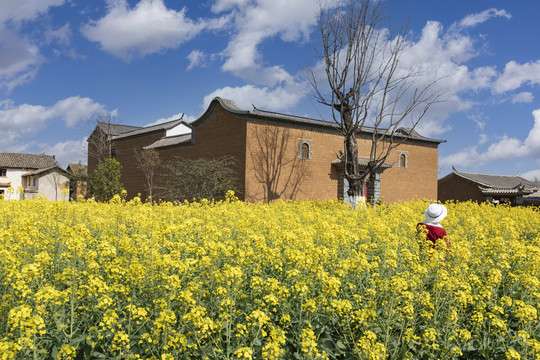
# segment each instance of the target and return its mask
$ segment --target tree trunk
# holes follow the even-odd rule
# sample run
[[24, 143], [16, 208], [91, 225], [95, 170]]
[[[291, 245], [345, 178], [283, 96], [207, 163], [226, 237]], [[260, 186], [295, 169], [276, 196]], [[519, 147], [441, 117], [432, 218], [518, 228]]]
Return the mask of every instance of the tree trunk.
[[346, 134], [344, 143], [345, 153], [345, 177], [349, 184], [349, 188], [347, 192], [351, 204], [356, 209], [359, 203], [365, 203], [366, 196], [365, 192], [366, 178], [361, 178], [360, 175], [358, 160], [358, 146], [354, 129], [350, 126], [349, 122], [345, 122]]

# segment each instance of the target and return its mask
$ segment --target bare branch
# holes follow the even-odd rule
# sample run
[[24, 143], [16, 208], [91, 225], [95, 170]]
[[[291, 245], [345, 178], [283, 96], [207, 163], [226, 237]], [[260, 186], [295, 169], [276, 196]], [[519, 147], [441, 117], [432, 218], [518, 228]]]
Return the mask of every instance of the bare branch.
[[[404, 67], [401, 61], [402, 57], [408, 46], [406, 39], [407, 25], [403, 25], [397, 34], [392, 34], [383, 26], [385, 19], [382, 2], [377, 0], [346, 0], [329, 9], [320, 9], [318, 20], [320, 35], [320, 45], [317, 52], [324, 70], [326, 86], [321, 85], [318, 75], [313, 70], [309, 73], [314, 96], [317, 102], [331, 108], [332, 117], [344, 137], [344, 174], [349, 183], [349, 196], [365, 196], [364, 190], [366, 184], [383, 166], [391, 151], [411, 137], [407, 133], [398, 131], [406, 122], [410, 122], [409, 131], [413, 130], [424, 117], [433, 104], [439, 101], [443, 93], [435, 89], [439, 79], [435, 78], [427, 83], [415, 69]], [[358, 154], [357, 134], [371, 132], [371, 147], [367, 166], [359, 167]]]

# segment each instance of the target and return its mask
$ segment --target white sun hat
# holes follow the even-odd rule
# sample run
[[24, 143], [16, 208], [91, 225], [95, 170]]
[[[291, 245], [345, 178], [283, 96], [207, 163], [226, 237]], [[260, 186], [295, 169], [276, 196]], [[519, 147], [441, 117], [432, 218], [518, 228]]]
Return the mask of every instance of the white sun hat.
[[434, 203], [429, 205], [425, 213], [426, 222], [429, 223], [437, 223], [444, 219], [446, 217], [447, 213], [447, 208], [443, 205]]

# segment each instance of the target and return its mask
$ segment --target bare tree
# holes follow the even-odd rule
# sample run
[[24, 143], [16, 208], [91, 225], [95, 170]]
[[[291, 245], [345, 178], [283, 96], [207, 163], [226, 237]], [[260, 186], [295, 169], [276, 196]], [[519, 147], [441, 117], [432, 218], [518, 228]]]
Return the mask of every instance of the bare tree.
[[66, 174], [61, 173], [57, 171], [54, 171], [57, 169], [51, 168], [49, 172], [45, 177], [47, 180], [49, 184], [54, 190], [55, 194], [55, 199], [53, 200], [57, 201], [58, 199], [58, 192], [69, 187], [69, 180]]
[[[409, 122], [408, 135], [413, 130], [433, 104], [440, 98], [441, 92], [435, 89], [437, 79], [425, 82], [414, 69], [404, 67], [400, 61], [407, 46], [405, 38], [406, 26], [393, 38], [383, 26], [384, 18], [382, 0], [345, 0], [332, 8], [320, 10], [318, 21], [321, 39], [318, 55], [322, 61], [326, 77], [322, 81], [313, 70], [310, 74], [310, 81], [314, 90], [314, 96], [321, 103], [330, 107], [333, 119], [344, 137], [344, 176], [349, 184], [348, 194], [352, 204], [357, 204], [358, 200], [365, 199], [365, 190], [368, 183], [382, 167], [391, 151], [407, 139], [407, 133], [403, 133], [399, 130], [405, 121]], [[357, 137], [359, 133], [371, 134], [371, 147], [368, 164], [364, 167], [359, 166]]]
[[203, 199], [224, 199], [228, 190], [232, 190], [238, 193], [240, 189], [238, 178], [238, 163], [235, 158], [228, 156], [224, 156], [217, 158], [207, 158], [187, 159], [176, 156], [173, 160], [164, 162], [160, 180], [161, 187], [160, 192], [165, 199], [182, 201], [186, 200], [190, 201], [194, 200], [199, 201]]
[[154, 149], [142, 149], [140, 150], [135, 150], [135, 157], [138, 163], [137, 167], [143, 172], [146, 182], [146, 189], [150, 198], [154, 197], [153, 196], [153, 191], [155, 187], [155, 181], [156, 174], [159, 168], [160, 168], [161, 162], [158, 151]]
[[[298, 192], [302, 181], [308, 174], [307, 161], [299, 158], [296, 152], [289, 152], [290, 130], [273, 126], [267, 126], [262, 128], [256, 127], [255, 137], [256, 139], [255, 147], [250, 154], [255, 176], [258, 181], [263, 184], [265, 191], [265, 202], [271, 201], [282, 197], [286, 192], [289, 199], [295, 199]], [[290, 154], [296, 154], [291, 157]]]

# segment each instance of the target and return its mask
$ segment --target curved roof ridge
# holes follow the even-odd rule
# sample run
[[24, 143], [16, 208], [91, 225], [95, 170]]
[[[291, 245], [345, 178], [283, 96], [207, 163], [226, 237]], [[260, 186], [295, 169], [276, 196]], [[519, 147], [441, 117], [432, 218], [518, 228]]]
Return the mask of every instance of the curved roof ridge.
[[[249, 116], [251, 120], [263, 120], [277, 122], [285, 122], [316, 127], [320, 127], [336, 129], [339, 125], [334, 121], [330, 121], [322, 119], [318, 119], [279, 112], [262, 110], [253, 105], [253, 110], [241, 110], [236, 103], [232, 100], [219, 97], [214, 97], [203, 114], [197, 119], [190, 123], [195, 128], [202, 126], [209, 117], [216, 103], [220, 104], [224, 110], [230, 113], [243, 116]], [[414, 141], [421, 141], [441, 144], [447, 140], [443, 140], [425, 137], [410, 129], [409, 130], [399, 131], [396, 135], [400, 137], [405, 137]], [[359, 127], [359, 132], [370, 134], [374, 132], [374, 128], [366, 126]]]

